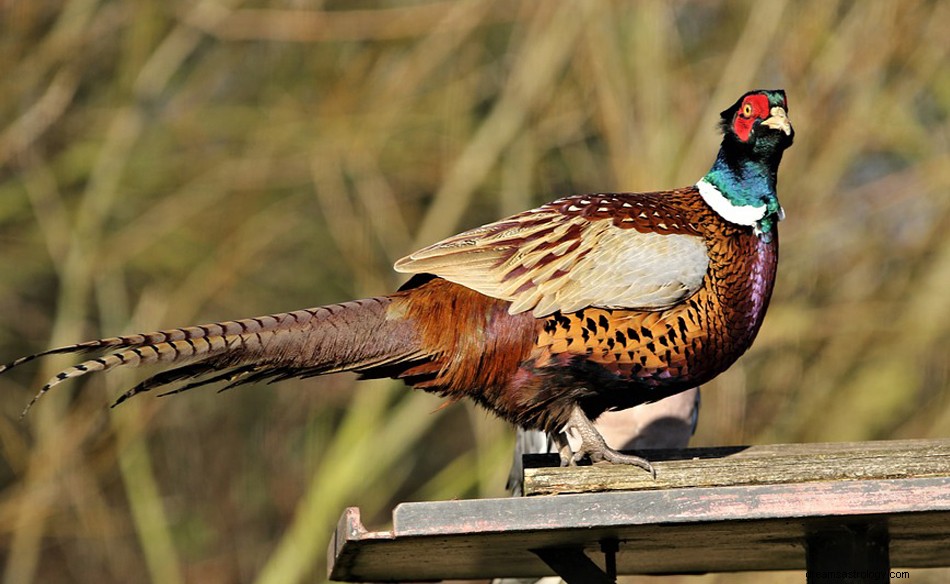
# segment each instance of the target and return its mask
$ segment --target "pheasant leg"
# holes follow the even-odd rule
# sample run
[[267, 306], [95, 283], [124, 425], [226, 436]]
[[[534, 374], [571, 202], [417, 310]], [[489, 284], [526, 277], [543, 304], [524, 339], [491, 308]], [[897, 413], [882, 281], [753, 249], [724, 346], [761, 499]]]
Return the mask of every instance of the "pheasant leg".
[[[642, 457], [622, 453], [609, 447], [593, 424], [579, 407], [575, 406], [571, 414], [567, 429], [574, 430], [581, 441], [580, 447], [573, 451], [573, 456], [569, 459], [568, 464], [576, 464], [587, 456], [594, 463], [603, 461], [618, 464], [626, 464], [639, 467], [649, 472], [655, 479], [656, 473], [651, 463]], [[562, 465], [566, 458], [564, 447], [559, 441]], [[566, 435], [564, 440], [566, 444]]]
[[575, 465], [574, 454], [569, 441], [567, 431], [571, 427], [568, 425], [563, 432], [559, 432], [553, 436], [555, 445], [560, 458], [560, 466], [565, 467]]

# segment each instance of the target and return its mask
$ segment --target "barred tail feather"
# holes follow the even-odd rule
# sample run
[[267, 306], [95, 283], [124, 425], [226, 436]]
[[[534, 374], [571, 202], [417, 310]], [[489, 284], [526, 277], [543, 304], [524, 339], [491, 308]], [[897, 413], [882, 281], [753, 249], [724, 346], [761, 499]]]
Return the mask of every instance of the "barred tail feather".
[[[199, 362], [158, 373], [146, 379], [119, 396], [110, 407], [115, 407], [130, 398], [140, 393], [148, 392], [153, 389], [166, 386], [179, 381], [196, 378], [215, 371], [213, 366], [204, 362]], [[230, 371], [224, 374], [204, 379], [202, 384], [224, 380], [235, 374]], [[180, 392], [190, 388], [196, 384], [190, 384], [184, 387], [159, 393], [159, 397]]]
[[138, 343], [138, 345], [97, 358], [90, 359], [61, 371], [51, 378], [32, 399], [22, 413], [21, 417], [25, 415], [36, 401], [52, 388], [67, 380], [91, 373], [108, 371], [117, 367], [136, 367], [163, 362], [181, 362], [194, 358], [211, 356], [227, 349], [227, 337], [215, 337], [201, 336], [153, 342], [148, 341], [157, 338], [172, 339], [171, 333], [185, 333], [190, 329], [174, 329], [174, 330], [97, 340], [45, 352], [44, 354], [91, 351], [98, 347], [123, 346]]
[[168, 342], [193, 340], [202, 338], [251, 333], [270, 328], [289, 318], [298, 318], [321, 309], [317, 308], [286, 313], [282, 313], [253, 318], [221, 322], [121, 336], [110, 337], [54, 348], [20, 358], [0, 366], [0, 375], [8, 370], [41, 357], [57, 354], [84, 353], [106, 348], [148, 346]]
[[113, 406], [137, 394], [183, 380], [197, 379], [186, 386], [162, 394], [176, 393], [211, 383], [227, 381], [229, 387], [254, 381], [283, 379], [316, 375], [338, 371], [358, 370], [420, 358], [419, 345], [414, 328], [400, 316], [406, 312], [402, 309], [390, 312], [390, 305], [401, 300], [394, 297], [381, 297], [260, 317], [100, 339], [53, 349], [18, 359], [0, 368], [0, 373], [42, 356], [61, 353], [80, 353], [106, 348], [119, 349], [106, 355], [87, 360], [59, 372], [44, 385], [27, 406], [23, 415], [49, 390], [62, 382], [91, 373], [108, 371], [120, 367], [137, 367], [156, 364], [172, 364], [180, 366], [153, 375], [120, 396]]

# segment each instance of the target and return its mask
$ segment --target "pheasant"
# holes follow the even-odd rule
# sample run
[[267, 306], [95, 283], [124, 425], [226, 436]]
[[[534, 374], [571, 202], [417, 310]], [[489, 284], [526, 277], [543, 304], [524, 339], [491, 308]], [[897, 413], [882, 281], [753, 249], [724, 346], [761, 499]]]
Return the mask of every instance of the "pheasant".
[[94, 372], [156, 364], [172, 365], [122, 394], [114, 405], [138, 394], [178, 382], [174, 394], [213, 382], [236, 385], [353, 370], [364, 378], [393, 377], [415, 388], [455, 400], [467, 397], [513, 424], [554, 434], [568, 428], [580, 435], [580, 446], [572, 451], [563, 434], [560, 444], [563, 464], [589, 460], [633, 464], [652, 470], [647, 460], [609, 448], [591, 422], [604, 412], [656, 401], [706, 382], [728, 368], [751, 345], [762, 323], [773, 288], [778, 256], [777, 223], [784, 215], [776, 194], [777, 170], [784, 151], [794, 140], [783, 90], [758, 90], [747, 93], [721, 114], [722, 146], [709, 172], [693, 186], [662, 192], [577, 194], [443, 240], [397, 261], [394, 269], [412, 275], [406, 284], [390, 295], [258, 317], [100, 339], [47, 350], [0, 366], [0, 372], [45, 355], [103, 350], [107, 353], [61, 371], [39, 390], [26, 409], [60, 382]]

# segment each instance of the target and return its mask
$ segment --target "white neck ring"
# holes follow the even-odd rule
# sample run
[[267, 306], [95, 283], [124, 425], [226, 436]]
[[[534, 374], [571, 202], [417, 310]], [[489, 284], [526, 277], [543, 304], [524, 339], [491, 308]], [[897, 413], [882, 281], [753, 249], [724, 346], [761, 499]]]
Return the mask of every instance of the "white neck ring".
[[700, 194], [706, 203], [725, 220], [735, 224], [747, 226], [754, 226], [763, 219], [767, 211], [767, 206], [737, 205], [728, 200], [715, 185], [702, 179], [695, 184]]

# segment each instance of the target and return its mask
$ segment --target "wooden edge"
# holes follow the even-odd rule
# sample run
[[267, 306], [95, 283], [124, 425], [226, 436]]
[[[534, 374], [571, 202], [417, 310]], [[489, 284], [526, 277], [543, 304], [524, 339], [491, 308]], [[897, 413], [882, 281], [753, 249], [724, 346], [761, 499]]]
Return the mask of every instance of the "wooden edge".
[[833, 482], [608, 492], [534, 497], [404, 503], [393, 509], [394, 537], [405, 537], [517, 531], [560, 530], [577, 530], [618, 526], [736, 521], [879, 515], [903, 513], [950, 512], [950, 476], [933, 478], [840, 481]]
[[[540, 560], [536, 550], [597, 550], [605, 538], [621, 541], [616, 567], [624, 573], [691, 573], [804, 568], [805, 539], [814, 533], [841, 526], [887, 525], [892, 565], [903, 567], [946, 567], [945, 546], [950, 530], [950, 439], [842, 444], [777, 445], [667, 451], [666, 462], [655, 456], [660, 471], [664, 462], [669, 470], [680, 464], [688, 484], [625, 490], [592, 489], [588, 492], [551, 496], [402, 503], [393, 510], [391, 531], [368, 531], [357, 508], [348, 508], [340, 518], [328, 550], [330, 577], [348, 581], [430, 581], [447, 578], [473, 579], [497, 576], [537, 576], [550, 574], [551, 567]], [[639, 469], [592, 467], [535, 470], [575, 473], [643, 473]], [[709, 538], [723, 538], [734, 544], [732, 554], [703, 556]], [[748, 474], [769, 473], [782, 475], [784, 481], [748, 484]], [[703, 484], [716, 475], [727, 484]]]
[[[403, 503], [393, 511], [393, 531], [371, 532], [362, 527], [357, 509], [347, 509], [340, 522], [330, 553], [330, 575], [336, 580], [360, 582], [402, 581], [413, 582], [446, 579], [475, 579], [502, 576], [537, 577], [550, 574], [551, 568], [538, 559], [537, 550], [600, 550], [605, 538], [621, 542], [616, 567], [621, 574], [721, 572], [805, 568], [805, 537], [841, 526], [888, 525], [892, 565], [909, 568], [946, 566], [945, 542], [950, 535], [950, 476], [932, 478], [842, 481], [817, 483], [610, 492], [552, 496]], [[728, 538], [716, 546], [731, 546], [729, 554], [705, 556], [701, 553], [714, 539]]]
[[380, 531], [372, 532], [366, 529], [362, 523], [360, 509], [356, 507], [347, 507], [340, 518], [327, 549], [327, 571], [328, 577], [335, 572], [344, 572], [350, 569], [360, 549], [352, 544], [369, 540], [392, 540], [396, 537], [392, 531]]
[[[697, 447], [677, 449], [645, 449], [632, 452], [636, 454], [645, 455], [651, 460], [665, 461], [732, 457], [737, 458], [760, 458], [764, 456], [794, 456], [807, 454], [821, 456], [859, 451], [874, 453], [886, 453], [890, 451], [912, 451], [922, 454], [945, 452], [950, 446], [950, 438], [882, 440], [856, 442], [817, 442]], [[559, 459], [558, 454], [526, 454], [525, 459], [532, 462], [534, 467], [558, 465]]]
[[657, 473], [655, 480], [639, 468], [606, 464], [559, 468], [557, 455], [527, 455], [522, 489], [526, 496], [609, 491], [736, 486], [837, 481], [950, 476], [950, 439], [863, 442], [859, 443], [826, 443], [725, 447], [646, 451], [638, 452], [653, 463]]

